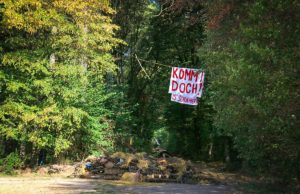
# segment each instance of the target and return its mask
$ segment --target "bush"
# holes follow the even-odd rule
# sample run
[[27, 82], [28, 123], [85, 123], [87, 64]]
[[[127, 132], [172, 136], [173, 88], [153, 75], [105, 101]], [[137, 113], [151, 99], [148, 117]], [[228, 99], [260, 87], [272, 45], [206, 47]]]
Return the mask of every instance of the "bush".
[[14, 174], [14, 169], [19, 168], [23, 165], [23, 163], [21, 159], [18, 154], [19, 153], [13, 152], [9, 154], [9, 155], [2, 159], [0, 159], [0, 172], [7, 174]]

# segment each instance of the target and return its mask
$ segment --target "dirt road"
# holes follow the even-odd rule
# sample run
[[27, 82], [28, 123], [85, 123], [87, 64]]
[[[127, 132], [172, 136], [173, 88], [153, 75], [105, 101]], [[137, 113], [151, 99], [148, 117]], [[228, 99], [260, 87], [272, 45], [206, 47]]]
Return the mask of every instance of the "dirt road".
[[53, 177], [0, 177], [0, 194], [28, 194], [26, 193], [34, 194], [47, 193], [51, 194], [74, 193], [108, 193], [112, 194], [116, 193], [137, 194], [207, 194], [214, 193], [212, 194], [227, 193], [235, 193], [235, 190], [231, 187], [223, 185], [200, 185], [178, 184], [171, 184], [145, 183], [133, 184], [115, 181], [94, 180], [84, 179], [73, 179]]

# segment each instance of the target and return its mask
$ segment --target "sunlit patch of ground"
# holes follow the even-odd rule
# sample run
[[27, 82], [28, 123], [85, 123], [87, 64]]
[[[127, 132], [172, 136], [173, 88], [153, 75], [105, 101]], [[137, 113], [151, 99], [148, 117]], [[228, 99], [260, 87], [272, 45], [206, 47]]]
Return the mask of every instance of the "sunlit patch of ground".
[[114, 184], [107, 183], [105, 184], [97, 187], [97, 191], [101, 193], [115, 193], [138, 194], [232, 194], [237, 193], [235, 194], [241, 193], [229, 186], [224, 185], [220, 184], [219, 185], [211, 184], [198, 184], [194, 185], [190, 184], [165, 183], [159, 183], [161, 184], [156, 183], [138, 184], [127, 184], [121, 183]]
[[98, 182], [84, 179], [71, 179], [55, 177], [0, 177], [0, 193], [7, 194], [15, 194], [19, 193], [26, 194], [33, 193], [31, 194], [40, 193], [51, 193], [55, 194], [66, 193], [73, 193], [92, 192], [96, 192], [97, 183]]
[[18, 194], [20, 193], [25, 194], [30, 193], [34, 194], [41, 193], [60, 194], [64, 193], [108, 193], [112, 194], [116, 193], [139, 194], [196, 194], [200, 193], [207, 194], [212, 193], [216, 194], [221, 193], [235, 193], [235, 190], [231, 187], [219, 184], [220, 185], [201, 185], [177, 184], [173, 183], [169, 184], [161, 183], [133, 183], [117, 181], [109, 181], [99, 180], [66, 178], [54, 177], [0, 177], [0, 193], [7, 194]]

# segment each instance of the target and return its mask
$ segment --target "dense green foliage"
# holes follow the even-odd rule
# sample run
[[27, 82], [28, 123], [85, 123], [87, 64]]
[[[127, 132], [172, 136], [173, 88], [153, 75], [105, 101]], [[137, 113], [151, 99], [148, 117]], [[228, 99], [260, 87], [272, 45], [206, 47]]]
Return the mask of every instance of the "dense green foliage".
[[4, 158], [0, 159], [0, 171], [6, 174], [15, 174], [14, 169], [19, 168], [23, 165], [23, 161], [21, 159], [19, 155], [19, 153], [13, 152], [12, 152]]
[[[299, 18], [299, 4], [294, 1], [271, 1], [259, 0], [259, 1], [229, 4], [225, 1], [217, 5], [213, 2], [208, 3], [210, 8], [219, 10], [219, 17], [213, 15], [207, 29], [207, 43], [201, 50], [200, 55], [204, 57], [211, 75], [210, 91], [213, 91], [211, 98], [215, 110], [214, 123], [220, 133], [229, 136], [233, 139], [235, 147], [239, 152], [239, 157], [243, 159], [246, 165], [259, 172], [271, 172], [279, 176], [299, 176], [299, 168], [295, 169], [300, 160], [300, 151], [299, 142], [300, 138], [299, 123], [299, 48], [299, 34], [300, 26], [298, 22]], [[212, 9], [210, 14], [216, 14]]]
[[22, 0], [18, 1], [4, 1], [1, 5], [1, 32], [0, 78], [1, 82], [0, 117], [0, 128], [1, 140], [5, 145], [5, 152], [16, 151], [9, 148], [11, 143], [13, 148], [21, 152], [22, 157], [36, 164], [38, 153], [47, 151], [48, 155], [57, 157], [61, 154], [68, 154], [74, 158], [81, 158], [100, 146], [106, 148], [112, 147], [111, 135], [107, 126], [108, 122], [105, 118], [107, 113], [104, 102], [108, 95], [104, 92], [103, 75], [108, 72], [113, 72], [115, 65], [109, 51], [122, 41], [113, 37], [116, 26], [112, 24], [109, 14], [113, 14], [113, 10], [103, 1], [53, 1], [49, 2], [40, 0], [32, 1]]
[[[227, 1], [223, 0], [204, 1], [184, 0], [133, 0], [129, 1], [117, 0], [50, 0], [0, 0], [0, 156], [9, 169], [20, 166], [19, 157], [24, 161], [24, 165], [54, 162], [66, 158], [74, 160], [81, 159], [89, 154], [105, 154], [115, 150], [136, 151], [150, 151], [157, 142], [171, 153], [195, 160], [214, 161], [225, 161], [229, 167], [237, 168], [242, 167], [256, 173], [270, 174], [277, 177], [299, 178], [300, 173], [297, 167], [300, 160], [299, 100], [299, 3], [292, 0]], [[206, 71], [205, 92], [197, 107], [173, 103], [167, 93], [171, 66], [198, 68]]]

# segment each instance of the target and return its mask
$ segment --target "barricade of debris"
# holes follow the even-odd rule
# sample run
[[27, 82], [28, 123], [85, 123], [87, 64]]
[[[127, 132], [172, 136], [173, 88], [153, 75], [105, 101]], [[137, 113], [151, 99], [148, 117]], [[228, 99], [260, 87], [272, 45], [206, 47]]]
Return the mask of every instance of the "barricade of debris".
[[193, 172], [192, 165], [190, 161], [186, 161], [180, 158], [176, 157], [156, 157], [143, 153], [130, 154], [130, 153], [117, 152], [109, 156], [98, 157], [92, 156], [87, 157], [83, 162], [79, 164], [75, 167], [74, 176], [80, 177], [91, 178], [96, 178], [110, 180], [120, 180], [138, 182], [138, 181], [153, 182], [179, 182], [186, 183], [191, 181], [193, 176]]

